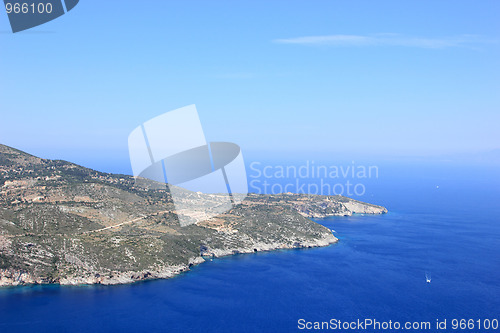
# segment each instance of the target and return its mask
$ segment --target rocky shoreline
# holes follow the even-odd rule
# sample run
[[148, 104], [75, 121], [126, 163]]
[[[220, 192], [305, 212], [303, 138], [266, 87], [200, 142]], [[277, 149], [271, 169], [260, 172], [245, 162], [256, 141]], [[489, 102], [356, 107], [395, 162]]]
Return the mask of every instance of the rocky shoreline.
[[259, 252], [266, 252], [276, 250], [324, 247], [335, 243], [339, 240], [331, 234], [317, 240], [290, 244], [277, 244], [255, 243], [253, 247], [249, 247], [230, 249], [207, 249], [202, 256], [191, 258], [187, 264], [182, 265], [168, 266], [155, 270], [150, 270], [119, 272], [118, 271], [104, 274], [96, 272], [89, 273], [83, 276], [74, 276], [53, 280], [35, 277], [30, 272], [8, 269], [0, 269], [0, 287], [6, 287], [23, 286], [47, 284], [56, 284], [69, 286], [88, 285], [111, 285], [128, 284], [142, 281], [160, 279], [166, 279], [174, 277], [184, 272], [189, 271], [191, 267], [204, 263], [207, 258], [219, 258], [239, 254], [247, 254]]

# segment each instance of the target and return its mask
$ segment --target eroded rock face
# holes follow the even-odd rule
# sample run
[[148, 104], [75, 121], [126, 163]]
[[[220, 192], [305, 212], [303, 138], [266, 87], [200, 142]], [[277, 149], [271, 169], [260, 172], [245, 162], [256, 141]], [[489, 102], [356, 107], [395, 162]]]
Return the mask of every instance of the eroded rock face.
[[[337, 215], [349, 215], [353, 213], [379, 214], [386, 212], [385, 208], [337, 196], [311, 196], [291, 194], [275, 195], [262, 195], [250, 194], [242, 203], [225, 213], [195, 225], [180, 227], [169, 192], [162, 188], [153, 186], [137, 187], [133, 177], [101, 173], [66, 162], [41, 159], [0, 144], [0, 286], [41, 283], [78, 284], [112, 284], [129, 283], [146, 279], [169, 278], [203, 262], [206, 256], [220, 257], [237, 253], [249, 253], [279, 249], [326, 246], [337, 241], [329, 229], [309, 219]], [[186, 193], [188, 203], [197, 193]], [[211, 200], [218, 201], [216, 194]]]
[[14, 286], [28, 284], [42, 283], [42, 279], [34, 277], [31, 273], [24, 271], [17, 270], [13, 269], [0, 269], [0, 286]]
[[368, 204], [361, 202], [350, 199], [352, 200], [343, 203], [343, 204], [347, 209], [353, 213], [362, 214], [383, 214], [387, 213], [387, 209], [384, 207]]
[[294, 205], [301, 215], [312, 218], [323, 218], [331, 216], [350, 216], [353, 214], [383, 214], [387, 213], [387, 209], [384, 207], [362, 202], [342, 196], [306, 196], [301, 202]]

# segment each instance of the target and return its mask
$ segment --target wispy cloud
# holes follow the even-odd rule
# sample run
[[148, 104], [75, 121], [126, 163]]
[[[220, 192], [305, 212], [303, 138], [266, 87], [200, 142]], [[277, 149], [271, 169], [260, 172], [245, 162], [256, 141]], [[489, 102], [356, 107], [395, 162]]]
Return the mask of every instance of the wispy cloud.
[[476, 35], [462, 35], [453, 37], [439, 38], [418, 37], [406, 36], [400, 34], [388, 33], [383, 34], [361, 35], [335, 35], [309, 36], [292, 38], [278, 39], [272, 41], [276, 43], [287, 44], [316, 45], [328, 45], [340, 47], [355, 46], [394, 46], [438, 49], [454, 47], [468, 47], [486, 43], [492, 43], [497, 41], [488, 40]]

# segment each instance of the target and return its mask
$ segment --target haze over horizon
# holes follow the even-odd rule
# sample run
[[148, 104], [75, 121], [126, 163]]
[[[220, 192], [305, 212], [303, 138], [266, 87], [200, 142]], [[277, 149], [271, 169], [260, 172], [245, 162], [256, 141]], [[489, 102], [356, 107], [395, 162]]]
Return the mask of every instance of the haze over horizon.
[[5, 10], [0, 12], [0, 73], [0, 97], [1, 103], [0, 142], [42, 157], [63, 159], [100, 169], [128, 161], [127, 138], [130, 131], [143, 122], [165, 112], [190, 104], [196, 104], [208, 140], [238, 142], [246, 156], [261, 157], [291, 156], [306, 159], [312, 156], [359, 156], [370, 158], [493, 153], [500, 148], [499, 113], [500, 35], [500, 3], [493, 1], [478, 2], [426, 1], [401, 3], [397, 1], [343, 3], [282, 1], [241, 3], [193, 1], [155, 4], [156, 9], [127, 2], [116, 5], [95, 1], [84, 1], [64, 17], [25, 32], [11, 34]]

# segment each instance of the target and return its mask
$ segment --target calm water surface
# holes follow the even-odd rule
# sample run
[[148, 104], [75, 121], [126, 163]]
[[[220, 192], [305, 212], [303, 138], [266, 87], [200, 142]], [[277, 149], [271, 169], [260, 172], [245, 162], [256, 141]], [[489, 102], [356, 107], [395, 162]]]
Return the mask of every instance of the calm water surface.
[[[483, 169], [472, 177], [468, 169], [450, 171], [438, 168], [407, 173], [393, 173], [371, 186], [364, 200], [382, 204], [391, 209], [388, 215], [333, 218], [317, 221], [334, 231], [340, 242], [330, 247], [232, 256], [204, 263], [173, 279], [110, 287], [95, 286], [83, 287], [38, 286], [0, 289], [0, 332], [126, 332], [131, 331], [206, 332], [298, 332], [298, 320], [327, 321], [333, 318], [343, 321], [371, 318], [381, 321], [430, 321], [434, 326], [435, 320], [500, 318], [500, 211], [498, 202], [500, 179], [497, 169]], [[432, 284], [425, 283], [426, 272], [432, 276]]]

